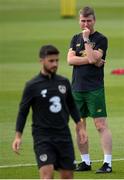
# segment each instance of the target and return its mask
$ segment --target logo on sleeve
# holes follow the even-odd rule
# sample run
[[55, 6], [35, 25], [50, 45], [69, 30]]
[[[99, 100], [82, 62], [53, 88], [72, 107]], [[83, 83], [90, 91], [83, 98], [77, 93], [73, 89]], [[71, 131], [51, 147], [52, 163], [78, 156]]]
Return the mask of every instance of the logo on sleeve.
[[80, 43], [79, 43], [75, 45], [77, 46], [75, 47], [80, 47]]

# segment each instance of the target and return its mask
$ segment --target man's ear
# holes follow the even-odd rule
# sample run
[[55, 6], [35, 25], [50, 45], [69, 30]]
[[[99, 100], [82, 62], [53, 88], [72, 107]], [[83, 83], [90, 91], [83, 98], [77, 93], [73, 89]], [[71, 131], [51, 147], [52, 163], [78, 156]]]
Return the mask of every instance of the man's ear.
[[42, 62], [44, 60], [41, 58], [39, 58], [39, 62]]
[[42, 64], [42, 60], [43, 62], [42, 58], [39, 58], [39, 63]]

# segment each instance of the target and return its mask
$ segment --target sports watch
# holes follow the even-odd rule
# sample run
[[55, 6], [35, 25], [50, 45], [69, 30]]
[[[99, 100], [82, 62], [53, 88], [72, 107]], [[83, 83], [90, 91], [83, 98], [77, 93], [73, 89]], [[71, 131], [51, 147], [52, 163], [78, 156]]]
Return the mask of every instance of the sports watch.
[[89, 39], [85, 39], [84, 42], [84, 44], [87, 44], [85, 43], [90, 44], [90, 40]]

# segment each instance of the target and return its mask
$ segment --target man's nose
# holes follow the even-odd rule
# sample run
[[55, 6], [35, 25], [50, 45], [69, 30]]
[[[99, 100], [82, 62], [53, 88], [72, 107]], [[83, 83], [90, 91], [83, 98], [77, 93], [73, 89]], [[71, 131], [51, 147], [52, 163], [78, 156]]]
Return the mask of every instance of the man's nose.
[[84, 24], [85, 26], [86, 28], [88, 26], [88, 22], [86, 20]]
[[59, 62], [55, 61], [52, 63], [54, 64], [52, 65], [57, 67], [58, 65], [58, 63]]

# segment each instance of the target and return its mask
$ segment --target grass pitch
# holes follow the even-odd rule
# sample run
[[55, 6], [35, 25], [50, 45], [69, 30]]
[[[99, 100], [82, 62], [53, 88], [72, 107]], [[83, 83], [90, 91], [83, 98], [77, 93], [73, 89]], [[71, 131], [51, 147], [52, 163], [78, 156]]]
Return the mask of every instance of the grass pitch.
[[[72, 68], [67, 65], [66, 61], [66, 57], [70, 41], [73, 34], [80, 32], [77, 18], [69, 19], [63, 19], [60, 15], [60, 1], [58, 0], [0, 0], [0, 178], [3, 179], [35, 179], [39, 177], [37, 168], [36, 166], [22, 167], [12, 167], [12, 165], [16, 165], [35, 164], [35, 160], [32, 146], [31, 127], [31, 114], [28, 118], [23, 137], [23, 142], [20, 156], [15, 155], [12, 151], [11, 144], [14, 137], [14, 133], [15, 121], [18, 109], [18, 105], [25, 82], [38, 73], [40, 69], [38, 59], [38, 52], [40, 47], [44, 44], [53, 44], [59, 48], [61, 52], [61, 56], [59, 70], [58, 72], [66, 76], [71, 79]], [[117, 76], [111, 75], [111, 71], [116, 68], [124, 68], [124, 25], [123, 21], [124, 17], [124, 0], [106, 0], [102, 1], [96, 0], [93, 1], [89, 0], [77, 0], [77, 12], [83, 5], [90, 5], [95, 8], [97, 20], [96, 25], [96, 29], [106, 35], [109, 40], [109, 47], [107, 55], [107, 62], [105, 68], [105, 77], [106, 97], [108, 113], [108, 121], [113, 137], [113, 159], [118, 159], [118, 161], [113, 161], [113, 173], [100, 175], [95, 174], [95, 170], [100, 167], [102, 162], [93, 162], [92, 165], [93, 170], [91, 172], [75, 173], [75, 179], [120, 179], [124, 178], [124, 169], [123, 171], [124, 163], [124, 135], [123, 131], [124, 127], [124, 98], [123, 94], [124, 90], [124, 76]], [[88, 122], [88, 129], [90, 141], [90, 152], [92, 160], [101, 160], [103, 157], [99, 143], [99, 138], [91, 119], [89, 117]], [[71, 120], [70, 124], [74, 141], [75, 149], [77, 160], [80, 160], [80, 155], [76, 145], [73, 122]], [[59, 178], [58, 173], [55, 173], [55, 177]], [[7, 168], [1, 168], [4, 166], [10, 166]]]

